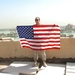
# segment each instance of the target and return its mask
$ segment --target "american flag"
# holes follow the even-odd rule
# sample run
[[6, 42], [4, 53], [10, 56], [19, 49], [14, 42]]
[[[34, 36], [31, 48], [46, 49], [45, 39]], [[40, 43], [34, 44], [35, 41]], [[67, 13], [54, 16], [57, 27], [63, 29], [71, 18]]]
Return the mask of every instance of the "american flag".
[[60, 50], [60, 27], [59, 26], [54, 24], [55, 25], [39, 25], [25, 26], [17, 26], [17, 31], [20, 39], [20, 43], [23, 48], [27, 47], [32, 49], [33, 50], [47, 50], [56, 49]]

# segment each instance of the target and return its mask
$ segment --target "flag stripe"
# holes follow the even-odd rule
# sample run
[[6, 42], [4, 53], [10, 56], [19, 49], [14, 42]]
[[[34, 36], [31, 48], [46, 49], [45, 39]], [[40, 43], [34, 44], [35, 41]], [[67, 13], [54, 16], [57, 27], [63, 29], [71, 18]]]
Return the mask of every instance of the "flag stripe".
[[33, 35], [60, 35], [60, 33], [38, 33], [40, 34], [36, 33]]
[[28, 45], [24, 45], [21, 47], [28, 47], [34, 50], [43, 50], [54, 49], [60, 49], [60, 46], [49, 46], [41, 47], [37, 47]]
[[[19, 28], [18, 26], [17, 29], [18, 33], [20, 33], [19, 36], [20, 38], [20, 42], [21, 46], [25, 48], [25, 47], [30, 48], [34, 50], [45, 50], [56, 49], [60, 49], [60, 27], [57, 25], [43, 25], [37, 26], [39, 25], [36, 25], [32, 26], [25, 26], [25, 29], [24, 26], [21, 28], [24, 28], [20, 30], [21, 27]], [[21, 30], [23, 30], [21, 34], [20, 32], [21, 32]], [[20, 35], [23, 34], [25, 35]]]
[[29, 42], [39, 42], [37, 43], [42, 42], [40, 43], [47, 42], [60, 42], [60, 39], [33, 39], [35, 40], [27, 39], [27, 41], [24, 37], [24, 39], [20, 39], [20, 41]]
[[[48, 40], [49, 39], [59, 39], [61, 37], [47, 37]], [[42, 37], [40, 38], [39, 39], [38, 37], [34, 39], [38, 39], [38, 40], [43, 38]], [[46, 39], [45, 36], [43, 39], [45, 39]]]
[[57, 36], [53, 35], [43, 35], [39, 34], [41, 35], [34, 35], [34, 38], [45, 38], [56, 37], [60, 37], [60, 35], [55, 35]]
[[19, 40], [22, 42], [29, 43], [27, 42], [34, 43], [50, 43], [48, 42], [53, 43], [57, 43], [61, 41], [29, 41]]
[[60, 31], [42, 31], [38, 30], [40, 31], [34, 31], [34, 34], [44, 34], [42, 33], [48, 34], [55, 33], [53, 34], [58, 33], [60, 33]]
[[[34, 28], [34, 30], [38, 31], [39, 30], [43, 30], [41, 31], [48, 30], [52, 30], [52, 28], [51, 27], [47, 28], [43, 27], [44, 28], [40, 27], [42, 28]], [[57, 28], [53, 28], [53, 32], [55, 30], [59, 31], [60, 30], [57, 26]]]
[[58, 42], [47, 42], [41, 43], [40, 41], [39, 44], [38, 43], [38, 42], [31, 42], [21, 41], [22, 44], [27, 44], [25, 43], [32, 45], [38, 45], [42, 46], [43, 45], [48, 45], [57, 44], [61, 44]]

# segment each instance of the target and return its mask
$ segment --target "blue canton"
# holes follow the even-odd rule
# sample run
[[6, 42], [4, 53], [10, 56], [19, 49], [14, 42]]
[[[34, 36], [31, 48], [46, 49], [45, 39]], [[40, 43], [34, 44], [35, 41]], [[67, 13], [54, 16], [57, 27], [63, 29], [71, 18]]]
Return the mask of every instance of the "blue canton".
[[34, 37], [33, 26], [17, 26], [17, 31], [20, 38], [33, 39]]

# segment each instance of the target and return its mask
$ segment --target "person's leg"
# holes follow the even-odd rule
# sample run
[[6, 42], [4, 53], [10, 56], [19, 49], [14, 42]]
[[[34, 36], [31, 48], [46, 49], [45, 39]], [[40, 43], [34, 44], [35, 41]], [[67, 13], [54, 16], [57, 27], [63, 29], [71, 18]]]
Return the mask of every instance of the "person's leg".
[[38, 52], [36, 51], [34, 51], [34, 62], [33, 66], [36, 66], [37, 64], [38, 56]]
[[43, 66], [46, 67], [47, 66], [46, 61], [46, 54], [45, 50], [43, 51], [41, 51], [42, 58], [43, 62]]

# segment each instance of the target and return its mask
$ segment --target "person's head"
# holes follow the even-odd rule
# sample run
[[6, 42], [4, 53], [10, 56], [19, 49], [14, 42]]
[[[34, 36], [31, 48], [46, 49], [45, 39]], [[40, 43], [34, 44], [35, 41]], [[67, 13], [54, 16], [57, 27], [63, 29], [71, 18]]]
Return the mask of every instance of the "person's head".
[[40, 25], [40, 18], [38, 17], [36, 17], [35, 20], [36, 25]]

